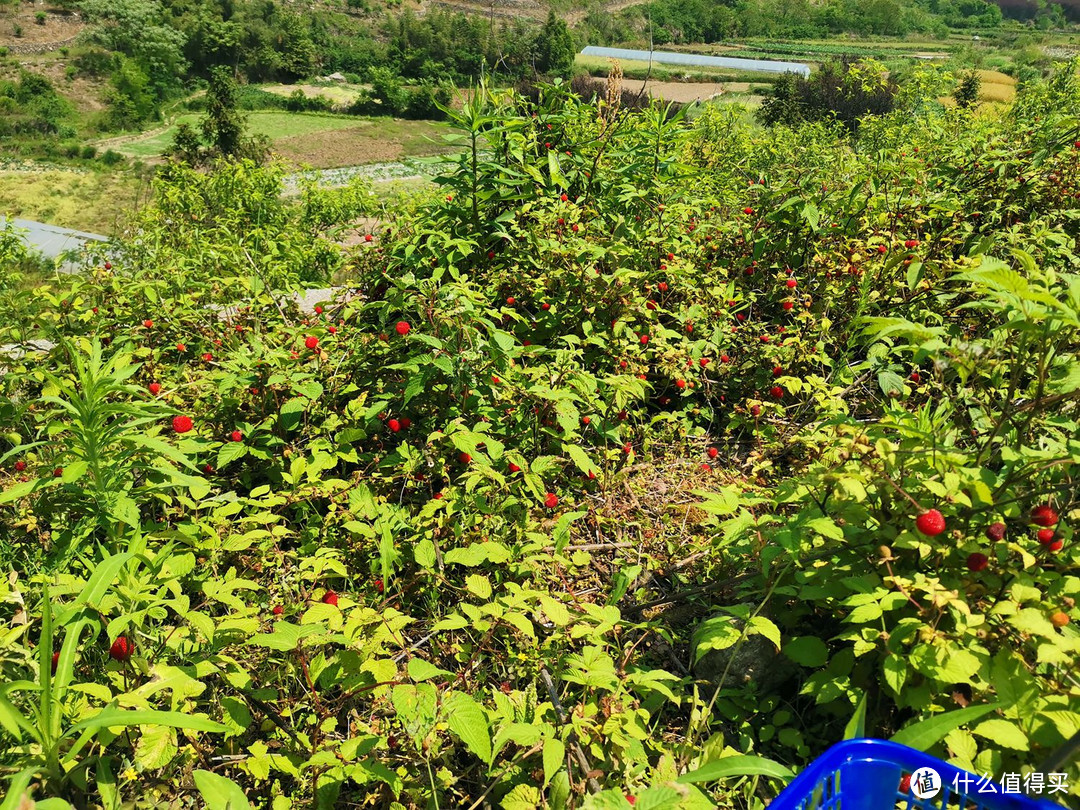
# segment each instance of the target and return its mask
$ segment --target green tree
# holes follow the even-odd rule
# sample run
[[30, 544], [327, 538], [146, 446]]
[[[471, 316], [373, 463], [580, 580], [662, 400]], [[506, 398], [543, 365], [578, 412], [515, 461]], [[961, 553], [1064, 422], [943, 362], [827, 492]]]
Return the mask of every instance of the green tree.
[[137, 60], [147, 74], [158, 98], [163, 98], [181, 83], [188, 69], [188, 64], [182, 53], [186, 37], [182, 32], [167, 23], [162, 5], [152, 0], [84, 0], [80, 5], [83, 17], [94, 24], [89, 36], [90, 41], [113, 51], [119, 52]]
[[962, 77], [953, 95], [958, 106], [965, 109], [972, 107], [977, 101], [981, 82], [979, 74], [976, 71], [972, 70], [965, 73]]
[[122, 62], [109, 79], [111, 85], [106, 94], [109, 105], [109, 117], [113, 126], [123, 129], [132, 129], [148, 119], [156, 116], [158, 111], [156, 100], [150, 84], [150, 78], [135, 60], [122, 57]]
[[237, 85], [228, 68], [218, 67], [212, 71], [207, 94], [208, 103], [206, 115], [200, 124], [203, 137], [210, 147], [223, 156], [236, 156], [240, 150], [247, 119], [237, 109]]
[[573, 66], [575, 54], [574, 42], [565, 22], [555, 16], [554, 12], [550, 11], [547, 21], [538, 34], [534, 42], [536, 56], [535, 67], [539, 73], [567, 78]]

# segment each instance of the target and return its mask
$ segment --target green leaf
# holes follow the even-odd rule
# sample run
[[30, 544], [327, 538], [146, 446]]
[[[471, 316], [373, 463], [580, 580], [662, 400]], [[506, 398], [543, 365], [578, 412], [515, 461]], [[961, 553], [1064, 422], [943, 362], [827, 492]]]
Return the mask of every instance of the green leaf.
[[431, 540], [425, 538], [421, 540], [414, 546], [413, 551], [414, 560], [418, 566], [428, 571], [433, 570], [437, 560], [436, 551], [434, 544]]
[[595, 473], [599, 473], [599, 468], [589, 457], [582, 448], [577, 445], [571, 444], [565, 447], [568, 454], [580, 471], [586, 474], [591, 471]]
[[974, 706], [937, 715], [915, 723], [902, 729], [890, 738], [894, 742], [925, 752], [952, 730], [977, 719], [999, 708], [998, 702], [981, 706]]
[[860, 699], [852, 716], [845, 727], [843, 740], [847, 740], [861, 738], [865, 737], [865, 728], [867, 697], [865, 692]]
[[556, 737], [549, 737], [544, 740], [542, 755], [544, 774], [544, 785], [546, 786], [562, 766], [564, 762], [566, 745]]
[[828, 661], [828, 648], [824, 641], [815, 636], [803, 636], [792, 639], [783, 647], [782, 652], [790, 659], [803, 666], [815, 668], [823, 666]]
[[536, 786], [527, 784], [519, 784], [504, 796], [500, 804], [501, 810], [535, 810], [543, 804], [540, 790]]
[[414, 682], [421, 682], [435, 678], [448, 677], [453, 674], [439, 668], [427, 661], [418, 657], [414, 657], [409, 662], [407, 666], [408, 675]]
[[452, 692], [443, 700], [443, 710], [450, 730], [462, 740], [468, 749], [476, 755], [486, 764], [490, 765], [492, 754], [491, 736], [487, 718], [481, 706], [469, 696], [461, 692]]
[[141, 524], [141, 519], [138, 504], [132, 499], [123, 495], [118, 495], [109, 503], [108, 510], [109, 515], [118, 521], [138, 530]]
[[842, 529], [831, 517], [817, 517], [807, 521], [806, 526], [821, 535], [828, 538], [842, 541], [845, 537]]
[[225, 443], [220, 448], [216, 460], [215, 469], [221, 470], [231, 462], [240, 458], [247, 454], [248, 448], [244, 442], [234, 442], [230, 441]]
[[301, 639], [307, 636], [320, 632], [320, 627], [311, 625], [300, 626], [287, 622], [278, 622], [275, 626], [273, 632], [256, 634], [250, 638], [249, 643], [261, 647], [282, 651], [295, 650]]
[[972, 733], [990, 740], [998, 744], [1015, 750], [1026, 751], [1031, 747], [1026, 734], [1014, 723], [1000, 718], [991, 718], [980, 723], [972, 729]]
[[485, 600], [490, 599], [492, 592], [492, 587], [489, 579], [485, 576], [477, 574], [471, 574], [466, 577], [465, 583], [468, 590], [480, 599]]
[[204, 801], [206, 810], [243, 810], [251, 807], [242, 789], [234, 782], [226, 777], [204, 770], [195, 770], [193, 774], [194, 781]]
[[781, 648], [781, 635], [778, 627], [770, 620], [762, 616], [754, 616], [748, 623], [746, 631], [747, 635], [761, 635], [765, 637], [775, 645], [778, 650]]
[[698, 768], [679, 777], [676, 781], [682, 784], [695, 784], [719, 780], [727, 778], [760, 775], [782, 780], [790, 780], [795, 776], [790, 769], [770, 759], [746, 755], [734, 755], [714, 760]]
[[17, 810], [23, 806], [23, 798], [27, 796], [28, 788], [32, 779], [37, 775], [37, 768], [31, 767], [18, 772], [11, 780], [8, 786], [8, 791], [3, 802], [0, 806], [0, 810]]
[[893, 393], [899, 394], [903, 392], [905, 387], [903, 378], [895, 372], [886, 370], [881, 372], [877, 375], [878, 383], [881, 390], [887, 396]]
[[155, 770], [165, 767], [176, 754], [178, 750], [175, 729], [163, 726], [150, 726], [143, 730], [136, 747], [135, 760], [141, 769]]
[[303, 415], [310, 401], [300, 397], [293, 397], [286, 401], [281, 407], [279, 414], [282, 427], [287, 431], [291, 431], [297, 428], [301, 422]]
[[694, 632], [691, 641], [694, 652], [694, 664], [698, 662], [705, 653], [711, 650], [722, 650], [733, 646], [739, 639], [742, 634], [740, 630], [729, 616], [719, 616], [703, 621]]

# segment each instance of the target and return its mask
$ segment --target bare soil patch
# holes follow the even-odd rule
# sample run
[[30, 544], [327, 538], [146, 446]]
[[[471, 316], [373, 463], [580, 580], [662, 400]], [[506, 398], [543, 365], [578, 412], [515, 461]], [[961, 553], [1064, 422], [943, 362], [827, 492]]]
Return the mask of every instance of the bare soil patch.
[[[106, 105], [102, 99], [102, 81], [82, 77], [69, 78], [65, 75], [66, 61], [44, 58], [28, 57], [20, 61], [19, 67], [44, 76], [50, 81], [58, 92], [73, 103], [80, 113], [100, 112], [106, 109]], [[16, 71], [11, 71], [10, 77], [14, 77]]]
[[372, 135], [366, 126], [332, 131], [327, 131], [280, 139], [274, 142], [274, 150], [287, 160], [298, 166], [307, 165], [313, 168], [329, 168], [400, 160], [404, 155], [403, 143], [393, 139], [381, 139]]
[[[36, 23], [36, 14], [39, 9], [0, 14], [0, 46], [34, 45], [65, 41], [77, 35], [85, 28], [85, 24], [77, 15], [47, 12], [44, 25]], [[16, 26], [21, 29], [21, 36], [15, 37]]]

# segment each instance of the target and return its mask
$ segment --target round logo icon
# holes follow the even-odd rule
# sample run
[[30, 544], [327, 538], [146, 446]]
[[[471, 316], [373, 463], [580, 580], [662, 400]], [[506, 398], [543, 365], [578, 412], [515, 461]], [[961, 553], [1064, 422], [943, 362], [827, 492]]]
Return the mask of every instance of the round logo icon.
[[912, 772], [910, 788], [912, 793], [919, 799], [928, 799], [937, 796], [942, 787], [941, 777], [937, 771], [929, 767], [922, 767]]

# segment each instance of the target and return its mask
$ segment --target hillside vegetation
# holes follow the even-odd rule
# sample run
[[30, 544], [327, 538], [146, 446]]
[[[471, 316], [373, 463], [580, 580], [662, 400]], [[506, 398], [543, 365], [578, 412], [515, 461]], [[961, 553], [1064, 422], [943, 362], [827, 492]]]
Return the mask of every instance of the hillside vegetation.
[[[1055, 750], [1068, 787], [1047, 799], [1078, 801], [1080, 485], [1080, 276], [1076, 273], [1080, 182], [1080, 85], [1075, 62], [1025, 87], [1001, 110], [942, 109], [931, 69], [901, 87], [893, 111], [850, 128], [826, 121], [759, 129], [736, 110], [708, 109], [690, 123], [683, 113], [582, 103], [562, 85], [541, 87], [534, 98], [481, 91], [452, 117], [460, 138], [458, 162], [347, 251], [334, 244], [340, 230], [373, 213], [364, 184], [281, 199], [282, 167], [223, 161], [207, 173], [171, 163], [125, 241], [99, 255], [86, 274], [27, 289], [11, 235], [0, 237], [0, 344], [12, 344], [0, 382], [0, 623], [0, 756], [13, 808], [28, 790], [41, 808], [194, 805], [240, 807], [761, 808], [810, 760], [844, 736], [888, 736], [994, 778], [1037, 770]], [[336, 279], [347, 285], [314, 311], [299, 312], [287, 293]]]

